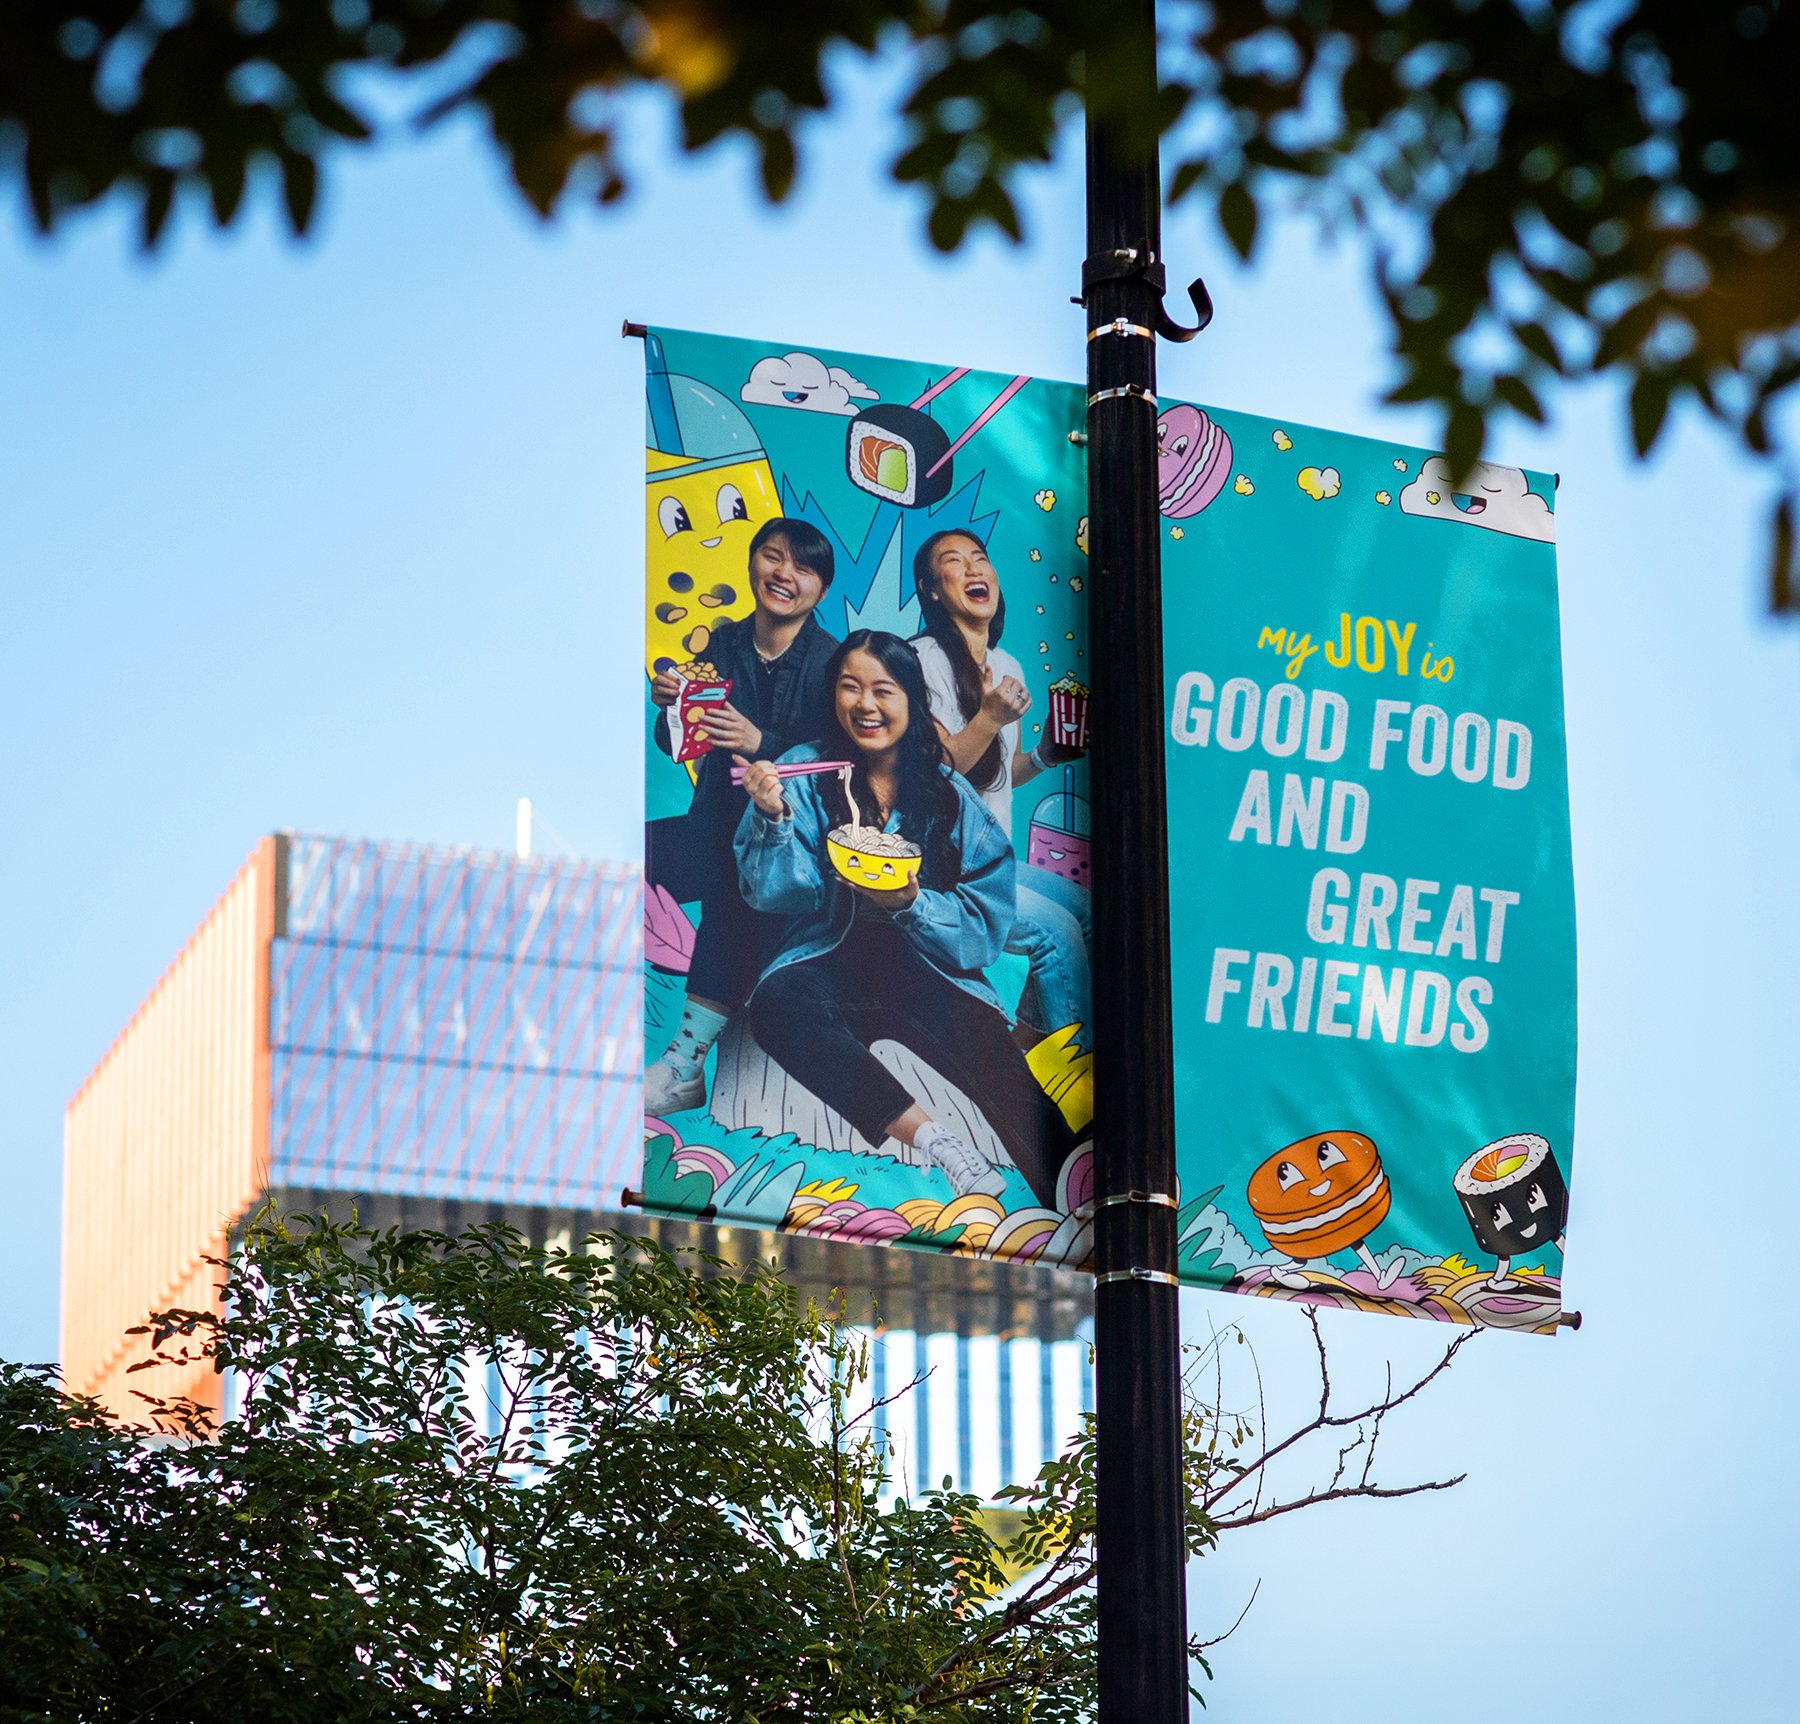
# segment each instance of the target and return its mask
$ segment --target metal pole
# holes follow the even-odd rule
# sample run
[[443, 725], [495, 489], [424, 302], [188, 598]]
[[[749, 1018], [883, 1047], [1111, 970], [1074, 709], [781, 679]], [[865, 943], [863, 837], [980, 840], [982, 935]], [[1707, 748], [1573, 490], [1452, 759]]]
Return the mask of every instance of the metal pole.
[[[1180, 1724], [1188, 1714], [1186, 1653], [1171, 1021], [1154, 337], [1162, 311], [1159, 166], [1155, 145], [1090, 114], [1087, 137], [1087, 371], [1093, 712], [1091, 774], [1094, 827], [1094, 978], [1097, 1187], [1096, 1373], [1099, 1717], [1102, 1724]], [[1156, 83], [1153, 0], [1107, 8], [1108, 62], [1115, 70], [1129, 54], [1130, 101], [1115, 113], [1148, 115]]]

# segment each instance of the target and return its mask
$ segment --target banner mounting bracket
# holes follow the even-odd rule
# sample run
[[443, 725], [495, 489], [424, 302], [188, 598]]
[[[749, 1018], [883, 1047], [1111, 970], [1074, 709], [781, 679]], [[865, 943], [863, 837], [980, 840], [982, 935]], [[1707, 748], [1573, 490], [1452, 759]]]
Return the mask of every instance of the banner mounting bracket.
[[1178, 1276], [1161, 1271], [1136, 1266], [1128, 1269], [1106, 1271], [1095, 1275], [1096, 1286], [1122, 1282], [1148, 1282], [1180, 1287]]
[[1116, 1193], [1099, 1199], [1094, 1207], [1103, 1208], [1120, 1204], [1146, 1204], [1178, 1209], [1179, 1205], [1177, 1199], [1169, 1193], [1133, 1189], [1122, 1193]]

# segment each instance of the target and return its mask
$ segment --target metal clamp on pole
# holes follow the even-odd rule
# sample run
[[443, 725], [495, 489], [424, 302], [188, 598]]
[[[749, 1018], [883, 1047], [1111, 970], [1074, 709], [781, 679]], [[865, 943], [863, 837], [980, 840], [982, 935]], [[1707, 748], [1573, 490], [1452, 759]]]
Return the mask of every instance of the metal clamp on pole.
[[1180, 1284], [1177, 1276], [1161, 1271], [1140, 1267], [1133, 1267], [1128, 1269], [1103, 1272], [1095, 1276], [1096, 1286], [1122, 1282], [1146, 1282], [1164, 1284], [1176, 1287]]
[[1089, 410], [1105, 400], [1117, 398], [1136, 398], [1148, 402], [1155, 409], [1158, 404], [1156, 395], [1151, 391], [1137, 384], [1127, 384], [1102, 389], [1089, 394], [1086, 399]]
[[1177, 1199], [1168, 1193], [1147, 1191], [1133, 1189], [1123, 1193], [1116, 1193], [1099, 1199], [1094, 1207], [1101, 1208], [1122, 1204], [1143, 1204], [1164, 1206], [1173, 1209], [1180, 1208]]
[[1087, 331], [1087, 341], [1092, 341], [1103, 335], [1128, 336], [1153, 340], [1155, 331], [1146, 325], [1129, 321], [1126, 317], [1121, 316]]
[[1161, 295], [1166, 289], [1166, 279], [1162, 264], [1151, 247], [1143, 244], [1096, 252], [1084, 259], [1082, 267], [1082, 295], [1074, 302], [1085, 304], [1090, 291], [1097, 285], [1114, 282], [1144, 282]]

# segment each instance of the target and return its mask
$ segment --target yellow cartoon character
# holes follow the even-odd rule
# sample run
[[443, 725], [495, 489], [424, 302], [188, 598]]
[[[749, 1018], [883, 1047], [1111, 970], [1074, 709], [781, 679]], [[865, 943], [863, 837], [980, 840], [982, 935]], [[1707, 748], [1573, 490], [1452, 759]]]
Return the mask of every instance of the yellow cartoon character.
[[712, 628], [725, 619], [747, 616], [754, 607], [747, 577], [749, 544], [758, 526], [780, 514], [778, 486], [755, 431], [739, 405], [698, 379], [668, 373], [659, 340], [651, 334], [647, 340], [646, 507], [647, 616], [645, 665], [648, 676], [703, 654]]

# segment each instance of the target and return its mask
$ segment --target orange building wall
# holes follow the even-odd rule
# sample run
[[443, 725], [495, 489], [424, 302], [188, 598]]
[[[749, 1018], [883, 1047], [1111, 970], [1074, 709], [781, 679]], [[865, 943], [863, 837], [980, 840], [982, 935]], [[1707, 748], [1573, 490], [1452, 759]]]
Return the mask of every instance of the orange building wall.
[[147, 1338], [125, 1334], [157, 1309], [218, 1309], [220, 1273], [203, 1259], [224, 1256], [231, 1226], [256, 1203], [266, 1186], [269, 1112], [269, 956], [277, 906], [278, 840], [264, 839], [65, 1111], [61, 1352], [65, 1388], [96, 1397], [119, 1415], [141, 1420], [145, 1409], [134, 1391], [189, 1396], [218, 1410], [220, 1381], [209, 1369], [160, 1367], [128, 1376], [128, 1367], [148, 1356]]

